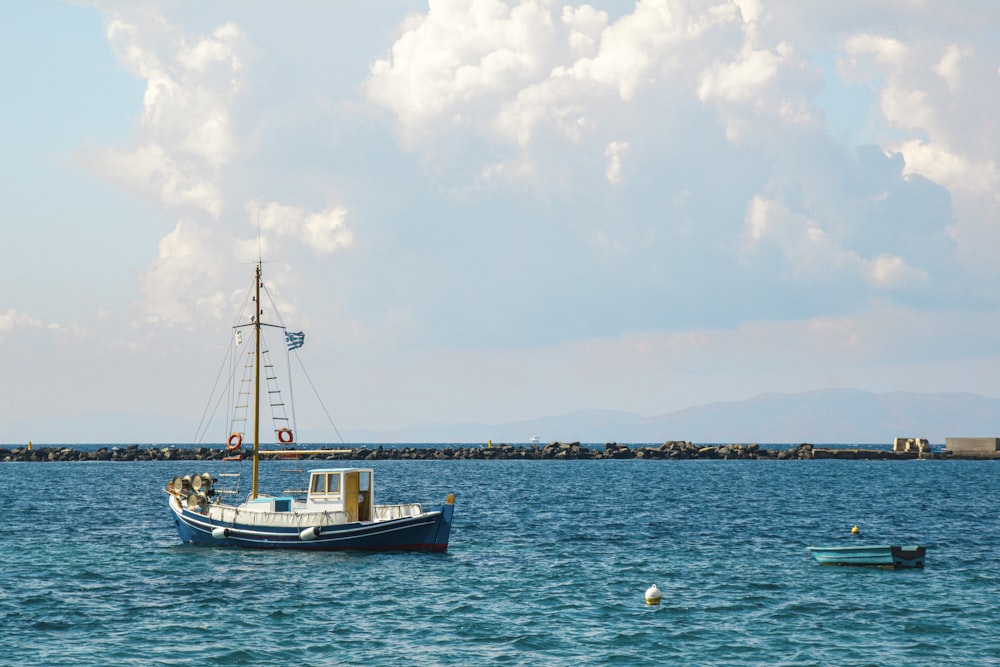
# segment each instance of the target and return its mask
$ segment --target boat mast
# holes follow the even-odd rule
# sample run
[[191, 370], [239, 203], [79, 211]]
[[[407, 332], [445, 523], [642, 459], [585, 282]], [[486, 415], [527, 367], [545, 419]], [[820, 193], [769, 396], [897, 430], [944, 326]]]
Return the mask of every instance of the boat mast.
[[260, 372], [261, 360], [260, 356], [261, 338], [261, 320], [262, 310], [260, 306], [261, 270], [261, 265], [259, 261], [256, 268], [255, 298], [254, 303], [255, 315], [253, 319], [255, 340], [254, 387], [254, 402], [252, 480], [251, 500], [257, 499], [258, 494], [259, 444], [260, 381]]

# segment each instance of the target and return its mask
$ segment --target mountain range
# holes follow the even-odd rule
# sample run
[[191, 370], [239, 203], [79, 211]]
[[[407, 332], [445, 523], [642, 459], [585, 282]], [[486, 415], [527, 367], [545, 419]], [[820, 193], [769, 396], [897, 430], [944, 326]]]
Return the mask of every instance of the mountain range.
[[[947, 437], [1000, 436], [1000, 400], [970, 393], [869, 392], [849, 389], [826, 389], [796, 394], [768, 393], [747, 400], [712, 403], [649, 417], [624, 411], [585, 410], [562, 415], [494, 424], [425, 422], [394, 430], [342, 429], [340, 433], [346, 443], [486, 443], [526, 443], [535, 434], [543, 444], [553, 441], [595, 443], [661, 443], [672, 439], [701, 443], [774, 443], [853, 444], [890, 443], [896, 437], [920, 437], [939, 444]], [[189, 443], [197, 425], [158, 415], [95, 415], [87, 417], [35, 419], [0, 425], [0, 443], [17, 446], [30, 439], [37, 443], [110, 444]], [[320, 443], [341, 441], [332, 428], [309, 428], [305, 441]]]
[[495, 442], [523, 443], [536, 434], [541, 442], [560, 441], [639, 443], [661, 443], [670, 439], [702, 443], [781, 443], [846, 444], [891, 443], [895, 437], [918, 437], [942, 444], [946, 437], [1000, 436], [1000, 400], [969, 393], [924, 393], [902, 392], [875, 393], [848, 389], [826, 389], [796, 394], [768, 393], [747, 400], [712, 403], [649, 417], [627, 412], [602, 410], [586, 410], [560, 416], [492, 425], [424, 423], [387, 435], [399, 442], [475, 442], [491, 439]]

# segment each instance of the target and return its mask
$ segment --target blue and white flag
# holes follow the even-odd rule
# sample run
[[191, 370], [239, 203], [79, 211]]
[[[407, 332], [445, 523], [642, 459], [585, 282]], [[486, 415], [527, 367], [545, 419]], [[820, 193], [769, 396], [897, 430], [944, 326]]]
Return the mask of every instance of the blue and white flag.
[[304, 345], [304, 332], [290, 332], [286, 331], [285, 335], [288, 351], [298, 349]]

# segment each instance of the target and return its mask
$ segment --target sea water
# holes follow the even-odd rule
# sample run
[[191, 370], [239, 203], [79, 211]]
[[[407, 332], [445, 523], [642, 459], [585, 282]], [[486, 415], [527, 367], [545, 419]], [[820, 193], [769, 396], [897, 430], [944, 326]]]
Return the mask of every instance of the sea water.
[[[265, 551], [180, 545], [161, 489], [173, 475], [220, 470], [220, 462], [0, 463], [0, 665], [653, 665], [1000, 665], [1000, 565], [1000, 463], [988, 461], [607, 461], [374, 461], [378, 501], [440, 504], [450, 491], [458, 495], [450, 548], [446, 554]], [[925, 569], [899, 570], [818, 566], [805, 548], [863, 542], [928, 545]], [[643, 592], [654, 582], [664, 593], [660, 606], [646, 606]], [[263, 462], [266, 483], [288, 462]]]

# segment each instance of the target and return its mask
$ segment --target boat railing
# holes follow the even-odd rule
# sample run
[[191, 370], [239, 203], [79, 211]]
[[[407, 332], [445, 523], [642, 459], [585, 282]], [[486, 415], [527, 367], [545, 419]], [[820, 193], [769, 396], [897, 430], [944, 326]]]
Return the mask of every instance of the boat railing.
[[405, 503], [403, 504], [398, 504], [376, 505], [373, 509], [373, 517], [375, 521], [384, 521], [420, 515], [423, 511], [420, 503]]
[[300, 511], [278, 512], [256, 511], [245, 506], [217, 505], [207, 505], [206, 514], [212, 519], [221, 523], [234, 524], [245, 522], [263, 526], [304, 528], [314, 526], [342, 525], [351, 522], [351, 518], [345, 512], [337, 510], [317, 511]]

